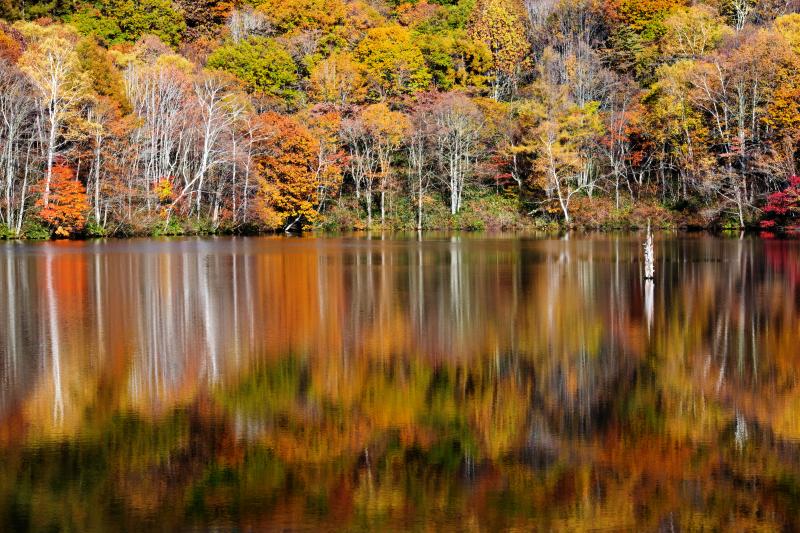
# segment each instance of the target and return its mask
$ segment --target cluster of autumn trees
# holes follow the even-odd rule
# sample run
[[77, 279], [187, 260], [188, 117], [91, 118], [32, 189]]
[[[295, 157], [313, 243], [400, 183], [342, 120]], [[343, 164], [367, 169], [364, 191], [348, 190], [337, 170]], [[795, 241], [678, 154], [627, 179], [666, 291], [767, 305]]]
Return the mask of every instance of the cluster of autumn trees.
[[464, 212], [482, 211], [489, 196], [509, 199], [514, 213], [577, 224], [609, 215], [742, 227], [759, 219], [768, 196], [785, 188], [797, 169], [800, 126], [800, 5], [794, 0], [415, 0], [140, 0], [25, 2], [2, 0], [0, 6], [0, 79], [0, 223], [8, 235], [26, 234], [42, 226], [59, 233], [127, 233], [301, 228], [326, 223], [354, 226], [430, 227], [451, 224]]

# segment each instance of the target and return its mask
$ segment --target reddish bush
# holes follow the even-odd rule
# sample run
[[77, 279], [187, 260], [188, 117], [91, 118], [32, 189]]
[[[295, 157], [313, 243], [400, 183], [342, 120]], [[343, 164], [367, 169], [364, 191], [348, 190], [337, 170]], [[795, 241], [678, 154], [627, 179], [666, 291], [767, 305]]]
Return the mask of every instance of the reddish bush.
[[762, 219], [760, 224], [762, 229], [766, 231], [779, 230], [793, 230], [798, 229], [798, 223], [800, 223], [800, 176], [793, 176], [790, 180], [789, 186], [782, 191], [771, 194], [763, 211]]
[[84, 228], [86, 221], [85, 217], [90, 208], [84, 185], [75, 179], [73, 169], [63, 165], [53, 166], [48, 205], [44, 205], [44, 197], [40, 198], [36, 205], [41, 208], [39, 212], [40, 218], [52, 228], [58, 236], [66, 237], [80, 231]]

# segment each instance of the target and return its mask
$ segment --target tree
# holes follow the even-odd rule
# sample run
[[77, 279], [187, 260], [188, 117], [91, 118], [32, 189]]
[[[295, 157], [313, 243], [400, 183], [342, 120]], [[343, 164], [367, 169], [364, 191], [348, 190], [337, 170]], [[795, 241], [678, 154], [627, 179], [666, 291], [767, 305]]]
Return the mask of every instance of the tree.
[[[720, 3], [720, 10], [730, 21], [737, 31], [741, 31], [750, 20], [755, 11], [756, 4], [761, 3], [769, 3], [767, 2], [759, 2], [759, 0], [722, 0]], [[783, 3], [788, 4], [788, 2]]]
[[247, 38], [253, 36], [266, 36], [273, 31], [273, 30], [265, 14], [248, 6], [241, 8], [233, 8], [227, 21], [227, 25], [231, 38], [234, 43], [238, 43]]
[[452, 92], [440, 96], [431, 107], [430, 116], [434, 154], [445, 181], [445, 186], [449, 193], [451, 215], [457, 214], [461, 209], [464, 191], [473, 173], [474, 163], [477, 157], [478, 142], [483, 122], [482, 114], [476, 105], [462, 93]]
[[664, 22], [666, 32], [663, 38], [663, 43], [664, 52], [669, 56], [675, 58], [698, 58], [712, 51], [731, 30], [726, 26], [722, 17], [711, 6], [700, 4], [690, 7], [676, 9]]
[[231, 0], [176, 0], [179, 11], [183, 16], [186, 26], [185, 36], [192, 41], [202, 37], [212, 37], [218, 34], [220, 29], [231, 15], [235, 2]]
[[709, 125], [701, 110], [694, 105], [691, 96], [692, 78], [696, 63], [690, 60], [682, 60], [670, 65], [664, 65], [658, 69], [655, 82], [645, 100], [649, 112], [645, 116], [647, 134], [656, 148], [654, 155], [659, 164], [658, 169], [659, 178], [662, 182], [662, 196], [672, 195], [672, 187], [667, 181], [667, 169], [673, 168], [678, 177], [675, 197], [685, 200], [691, 192], [706, 194], [715, 188], [712, 173], [708, 171], [713, 165], [713, 154], [709, 153], [710, 139]]
[[306, 128], [292, 118], [274, 113], [266, 113], [257, 117], [260, 142], [260, 154], [256, 158], [259, 186], [255, 204], [255, 211], [260, 221], [269, 228], [280, 228], [289, 231], [296, 226], [306, 226], [314, 223], [317, 216], [316, 206], [318, 201], [318, 143]]
[[657, 44], [659, 40], [666, 32], [665, 19], [673, 9], [683, 6], [688, 3], [683, 0], [611, 0], [602, 3], [610, 29], [611, 52], [615, 62], [627, 73], [631, 74], [644, 83], [652, 82], [652, 75], [659, 62], [660, 54]]
[[21, 55], [22, 51], [22, 37], [10, 27], [1, 21], [0, 22], [0, 60], [4, 60], [13, 63], [17, 61]]
[[44, 197], [40, 197], [36, 204], [40, 208], [39, 217], [53, 229], [56, 235], [66, 237], [82, 230], [86, 222], [86, 215], [89, 210], [89, 202], [83, 185], [78, 181], [74, 179], [74, 171], [70, 168], [60, 164], [53, 166], [52, 180], [49, 192], [49, 201], [45, 202]]
[[416, 225], [418, 230], [423, 229], [423, 210], [424, 198], [431, 181], [431, 164], [429, 156], [431, 137], [431, 133], [428, 121], [430, 107], [426, 105], [418, 105], [411, 118], [406, 143], [408, 166], [408, 177], [411, 191], [416, 194], [417, 212], [417, 220]]
[[340, 0], [295, 0], [288, 2], [281, 0], [260, 0], [258, 4], [258, 10], [265, 15], [271, 24], [280, 34], [298, 34], [304, 32], [314, 32], [331, 33], [339, 31], [346, 21], [346, 5]]
[[146, 35], [154, 35], [174, 47], [178, 44], [186, 28], [186, 23], [182, 15], [173, 8], [170, 0], [109, 0], [93, 4], [86, 4], [78, 11], [66, 19], [85, 35], [92, 35], [110, 44], [131, 43]]
[[305, 119], [304, 123], [313, 137], [317, 140], [318, 148], [316, 170], [316, 181], [318, 185], [318, 200], [317, 211], [322, 212], [325, 208], [327, 203], [338, 197], [342, 185], [343, 177], [342, 172], [346, 157], [341, 145], [340, 134], [342, 119], [341, 114], [337, 111], [324, 108], [318, 109], [312, 109]]
[[478, 0], [472, 13], [469, 23], [469, 32], [472, 37], [484, 43], [492, 53], [492, 96], [495, 100], [512, 93], [523, 68], [526, 64], [526, 59], [529, 52], [525, 21], [521, 6], [514, 0]]
[[[192, 188], [196, 186], [195, 209], [199, 218], [204, 181], [209, 173], [225, 159], [224, 139], [226, 135], [242, 112], [242, 105], [233, 92], [230, 78], [222, 73], [212, 71], [201, 75], [194, 85], [195, 101], [199, 119], [198, 127], [201, 146], [199, 153], [199, 164], [191, 181], [186, 184], [182, 192], [172, 204], [177, 203], [183, 195], [194, 192]], [[220, 199], [217, 193], [214, 203], [213, 218], [216, 224], [220, 205]]]
[[288, 52], [273, 39], [261, 37], [251, 37], [238, 43], [228, 43], [217, 48], [209, 57], [206, 66], [211, 69], [218, 69], [230, 72], [246, 83], [253, 92], [290, 101], [294, 100], [298, 94], [295, 86], [298, 80], [297, 71], [295, 64]]
[[2, 196], [0, 200], [0, 221], [19, 235], [25, 210], [29, 177], [30, 173], [29, 156], [35, 140], [34, 130], [36, 103], [32, 97], [33, 88], [24, 73], [4, 60], [0, 58], [0, 168], [2, 188]]
[[53, 164], [58, 151], [63, 145], [61, 137], [65, 124], [77, 111], [78, 105], [85, 95], [87, 81], [79, 67], [79, 60], [74, 48], [74, 44], [67, 39], [53, 35], [45, 38], [27, 50], [20, 59], [20, 67], [29, 77], [35, 89], [45, 130], [44, 139], [46, 164], [45, 183], [42, 200], [44, 207], [48, 206]]
[[81, 70], [86, 74], [87, 80], [95, 94], [109, 99], [119, 106], [121, 112], [126, 113], [130, 111], [130, 103], [125, 92], [123, 76], [116, 67], [109, 52], [102, 47], [92, 38], [87, 38], [80, 41], [75, 48]]
[[455, 88], [464, 89], [470, 88], [485, 89], [487, 84], [487, 76], [492, 66], [492, 54], [484, 43], [466, 36], [463, 31], [445, 33], [444, 35], [438, 33], [420, 36], [419, 45], [431, 73], [433, 85], [440, 91], [448, 91]]
[[367, 218], [367, 226], [372, 227], [373, 179], [377, 164], [377, 160], [370, 134], [361, 117], [357, 116], [342, 121], [342, 137], [347, 146], [349, 154], [348, 163], [349, 173], [355, 187], [355, 197], [359, 203], [363, 195], [366, 206]]
[[606, 13], [611, 21], [628, 27], [633, 31], [644, 35], [646, 39], [651, 40], [656, 39], [664, 34], [665, 28], [662, 22], [674, 8], [682, 7], [686, 4], [685, 0], [611, 0], [605, 4]]
[[795, 52], [800, 53], [800, 13], [792, 13], [794, 14], [784, 15], [775, 20], [775, 30], [791, 45]]
[[339, 107], [343, 107], [349, 104], [362, 102], [366, 95], [366, 86], [363, 67], [352, 59], [351, 55], [345, 52], [333, 54], [316, 65], [312, 70], [309, 78], [310, 86], [310, 94], [316, 101], [334, 104]]
[[603, 130], [597, 101], [581, 107], [569, 101], [566, 87], [555, 84], [543, 75], [535, 86], [535, 97], [519, 112], [523, 130], [522, 143], [518, 148], [520, 152], [533, 157], [533, 185], [543, 189], [548, 199], [554, 198], [557, 202], [565, 223], [570, 224], [570, 202], [575, 195], [588, 189], [591, 185], [591, 179], [586, 175], [592, 171], [589, 163]]
[[691, 73], [691, 98], [694, 106], [702, 110], [711, 120], [712, 145], [717, 147], [723, 179], [716, 193], [726, 202], [732, 205], [740, 226], [744, 227], [756, 199], [756, 195], [759, 185], [754, 178], [753, 165], [759, 152], [763, 147], [759, 141], [763, 125], [765, 102], [770, 101], [770, 93], [786, 79], [791, 79], [796, 71], [796, 56], [786, 47], [784, 42], [765, 32], [756, 32], [745, 39], [736, 49], [722, 50], [707, 57], [705, 61], [699, 62]]
[[427, 88], [431, 80], [431, 76], [419, 47], [415, 45], [411, 33], [405, 28], [398, 26], [388, 26], [370, 29], [354, 51], [354, 56], [364, 67], [368, 81], [372, 87], [374, 96], [378, 99], [421, 91]]
[[408, 120], [403, 113], [390, 110], [386, 103], [378, 103], [367, 106], [360, 114], [360, 118], [363, 123], [377, 159], [377, 170], [379, 181], [381, 224], [385, 224], [386, 206], [386, 199], [391, 187], [391, 167], [392, 159], [403, 143], [408, 129]]

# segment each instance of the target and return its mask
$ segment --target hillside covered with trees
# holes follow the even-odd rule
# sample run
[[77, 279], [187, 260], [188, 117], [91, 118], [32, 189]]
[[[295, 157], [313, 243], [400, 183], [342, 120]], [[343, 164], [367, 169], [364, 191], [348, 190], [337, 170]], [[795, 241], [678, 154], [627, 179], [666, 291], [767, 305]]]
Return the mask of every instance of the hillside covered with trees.
[[302, 229], [514, 228], [550, 224], [608, 227], [636, 225], [746, 227], [764, 220], [768, 226], [796, 224], [800, 211], [797, 175], [800, 149], [800, 2], [789, 0], [429, 0], [172, 0], [40, 1], [0, 0], [0, 236], [172, 234]]

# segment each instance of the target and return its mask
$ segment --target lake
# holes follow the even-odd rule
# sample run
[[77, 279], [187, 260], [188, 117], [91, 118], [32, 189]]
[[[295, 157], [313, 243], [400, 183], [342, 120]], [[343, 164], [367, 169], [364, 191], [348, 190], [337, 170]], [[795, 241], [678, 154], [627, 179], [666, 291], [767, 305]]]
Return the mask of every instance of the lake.
[[228, 238], [0, 244], [0, 531], [70, 531], [297, 530], [328, 531], [443, 530], [627, 530], [650, 531], [800, 529], [800, 242], [671, 234], [656, 237], [656, 281], [642, 281], [642, 235], [578, 235], [556, 238], [427, 235], [420, 238]]

